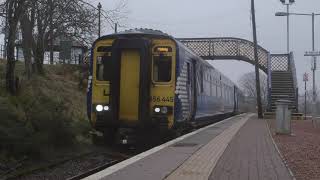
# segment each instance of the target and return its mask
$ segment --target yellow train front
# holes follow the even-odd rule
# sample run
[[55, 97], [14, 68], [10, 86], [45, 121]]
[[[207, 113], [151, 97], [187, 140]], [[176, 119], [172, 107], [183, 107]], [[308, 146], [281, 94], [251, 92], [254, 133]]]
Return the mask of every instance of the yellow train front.
[[[230, 112], [234, 112], [237, 107], [234, 84], [228, 84], [230, 88], [223, 91], [228, 91], [229, 95], [228, 103], [224, 102], [223, 98], [205, 98], [204, 78], [205, 72], [212, 74], [212, 66], [193, 54], [172, 37], [159, 31], [147, 30], [134, 30], [110, 35], [99, 38], [93, 45], [91, 54], [90, 69], [90, 73], [88, 87], [88, 115], [92, 125], [95, 129], [103, 133], [106, 140], [110, 143], [116, 142], [126, 144], [134, 143], [137, 134], [144, 134], [146, 131], [160, 133], [170, 130], [176, 130], [200, 116], [204, 114], [213, 114]], [[216, 74], [220, 78], [216, 78], [218, 84], [222, 82], [221, 74]], [[201, 78], [202, 83], [198, 82], [198, 78]]]

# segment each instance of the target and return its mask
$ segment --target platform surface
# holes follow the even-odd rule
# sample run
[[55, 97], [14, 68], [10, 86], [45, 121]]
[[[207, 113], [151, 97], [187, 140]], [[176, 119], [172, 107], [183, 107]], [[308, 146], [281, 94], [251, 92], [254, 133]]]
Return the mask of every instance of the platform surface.
[[183, 180], [193, 179], [284, 179], [282, 180], [292, 179], [289, 174], [273, 144], [264, 120], [259, 120], [252, 114], [245, 114], [230, 118], [226, 120], [201, 129], [154, 148], [91, 176], [85, 179], [112, 179], [116, 180], [135, 179], [145, 179], [149, 180], [166, 179], [185, 179]]
[[250, 179], [255, 180], [262, 180], [266, 179], [275, 180], [288, 180], [293, 179], [290, 175], [288, 169], [286, 168], [275, 147], [270, 136], [265, 120], [259, 120], [255, 117], [249, 119], [245, 125], [241, 129], [233, 139], [230, 143], [228, 147], [220, 158], [219, 161], [212, 172], [209, 179], [212, 180], [230, 180], [228, 179], [246, 180]]

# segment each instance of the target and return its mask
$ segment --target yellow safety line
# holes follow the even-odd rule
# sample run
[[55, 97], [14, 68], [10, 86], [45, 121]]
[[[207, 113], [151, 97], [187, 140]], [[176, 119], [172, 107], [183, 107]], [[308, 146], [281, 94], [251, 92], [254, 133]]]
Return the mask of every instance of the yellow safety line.
[[206, 145], [200, 149], [194, 154], [184, 163], [168, 176], [165, 180], [174, 180], [178, 179], [189, 180], [193, 179], [194, 180], [207, 180], [209, 177], [212, 171], [216, 165], [220, 157], [221, 157], [228, 145], [239, 130], [247, 121], [247, 120], [253, 116], [253, 113], [240, 120], [229, 127], [219, 135], [212, 140]]

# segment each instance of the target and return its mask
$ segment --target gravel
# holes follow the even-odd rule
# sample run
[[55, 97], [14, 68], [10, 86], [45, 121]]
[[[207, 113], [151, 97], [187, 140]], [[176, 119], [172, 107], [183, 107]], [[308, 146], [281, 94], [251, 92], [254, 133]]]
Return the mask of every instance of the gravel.
[[[275, 139], [276, 143], [289, 167], [292, 171], [297, 180], [320, 180], [320, 127], [316, 128], [312, 126], [312, 121], [308, 120], [309, 121], [292, 121], [292, 135], [276, 135], [273, 132], [273, 138]], [[272, 128], [274, 126], [274, 121], [270, 123]], [[273, 128], [270, 129], [274, 132]]]
[[32, 179], [36, 180], [39, 179], [44, 180], [42, 179], [51, 180], [66, 179], [80, 174], [109, 162], [115, 160], [111, 158], [110, 155], [106, 154], [100, 154], [98, 155], [92, 155], [86, 156], [82, 158], [71, 160], [48, 170], [35, 172], [32, 174], [17, 178], [17, 179], [26, 180]]
[[[0, 175], [0, 180], [5, 179], [11, 177], [10, 179], [26, 180], [62, 180], [70, 178], [87, 172], [98, 167], [104, 166], [107, 164], [112, 163], [126, 159], [136, 154], [136, 151], [130, 151], [126, 149], [122, 148], [114, 148], [90, 146], [89, 148], [83, 150], [83, 154], [77, 153], [72, 154], [68, 153], [61, 154], [61, 156], [52, 157], [49, 161], [49, 159], [41, 161], [28, 161], [23, 163], [23, 168], [19, 168], [4, 177]], [[23, 173], [25, 175], [13, 178], [12, 177], [15, 173], [19, 174]], [[31, 165], [30, 169], [34, 168], [38, 168], [38, 170], [31, 171], [28, 169], [28, 165]]]

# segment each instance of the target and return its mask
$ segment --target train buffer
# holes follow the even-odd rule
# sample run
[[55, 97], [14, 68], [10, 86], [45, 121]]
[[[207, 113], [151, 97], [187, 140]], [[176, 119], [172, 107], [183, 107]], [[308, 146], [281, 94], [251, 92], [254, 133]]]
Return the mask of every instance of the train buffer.
[[256, 114], [242, 114], [203, 128], [178, 138], [140, 154], [88, 177], [85, 179], [138, 180], [146, 179], [147, 180], [156, 180], [160, 179], [173, 180], [192, 180], [212, 179], [218, 180], [231, 179], [236, 180], [245, 179], [243, 180], [251, 179], [255, 180], [272, 179], [286, 180], [293, 179], [292, 173], [286, 166], [276, 148], [271, 137], [265, 120], [257, 119]]

